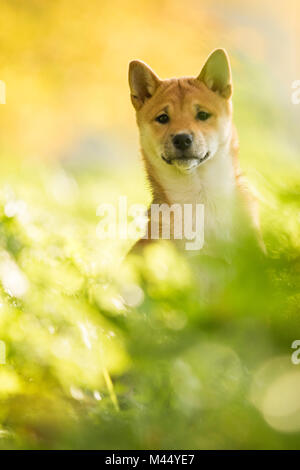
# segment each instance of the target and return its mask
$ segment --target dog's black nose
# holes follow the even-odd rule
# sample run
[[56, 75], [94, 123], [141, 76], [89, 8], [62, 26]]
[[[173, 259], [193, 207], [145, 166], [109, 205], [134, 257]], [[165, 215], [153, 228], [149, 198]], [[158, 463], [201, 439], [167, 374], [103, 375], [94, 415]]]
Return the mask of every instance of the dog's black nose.
[[191, 146], [193, 139], [191, 134], [184, 133], [180, 133], [175, 135], [172, 140], [174, 145], [176, 149], [183, 150], [185, 150]]

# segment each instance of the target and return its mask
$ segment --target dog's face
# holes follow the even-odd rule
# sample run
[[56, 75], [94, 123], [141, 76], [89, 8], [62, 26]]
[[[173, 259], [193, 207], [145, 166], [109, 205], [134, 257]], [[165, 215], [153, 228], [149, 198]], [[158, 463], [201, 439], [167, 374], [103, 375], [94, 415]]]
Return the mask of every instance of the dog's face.
[[140, 131], [142, 146], [149, 158], [158, 159], [167, 165], [171, 165], [183, 172], [188, 173], [193, 171], [200, 165], [213, 158], [220, 146], [227, 141], [231, 131], [231, 99], [232, 91], [230, 67], [226, 53], [222, 50], [217, 50], [209, 57], [198, 78], [186, 78], [166, 80], [160, 80], [148, 66], [138, 61], [131, 62], [129, 70], [129, 80], [131, 91], [131, 99], [137, 113], [137, 120]]

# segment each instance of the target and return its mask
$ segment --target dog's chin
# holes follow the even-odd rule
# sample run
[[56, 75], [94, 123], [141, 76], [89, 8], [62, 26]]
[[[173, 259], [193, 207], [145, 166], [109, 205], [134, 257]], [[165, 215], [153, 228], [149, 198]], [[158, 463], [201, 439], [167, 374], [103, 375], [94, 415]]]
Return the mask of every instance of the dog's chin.
[[174, 159], [172, 162], [175, 167], [180, 171], [184, 173], [190, 173], [194, 171], [199, 165], [201, 161], [197, 158], [188, 158], [180, 159], [182, 158], [178, 159]]
[[207, 160], [208, 160], [210, 156], [210, 152], [207, 152], [204, 156], [200, 157], [189, 157], [173, 158], [169, 159], [167, 158], [162, 155], [162, 159], [166, 164], [175, 166], [178, 170], [184, 173], [189, 173], [193, 172], [196, 168]]

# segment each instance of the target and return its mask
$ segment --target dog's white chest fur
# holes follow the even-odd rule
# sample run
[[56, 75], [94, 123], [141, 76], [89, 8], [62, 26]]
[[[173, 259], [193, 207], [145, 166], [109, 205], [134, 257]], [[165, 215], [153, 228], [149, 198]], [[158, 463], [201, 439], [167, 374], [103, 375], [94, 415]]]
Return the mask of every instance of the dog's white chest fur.
[[160, 166], [158, 178], [170, 204], [192, 204], [193, 208], [193, 214], [196, 213], [195, 208], [197, 204], [204, 204], [204, 247], [209, 244], [209, 241], [224, 240], [230, 240], [232, 236], [232, 228], [234, 208], [236, 196], [236, 190], [234, 172], [232, 158], [226, 153], [219, 151], [213, 157], [190, 174], [183, 174], [172, 167]]

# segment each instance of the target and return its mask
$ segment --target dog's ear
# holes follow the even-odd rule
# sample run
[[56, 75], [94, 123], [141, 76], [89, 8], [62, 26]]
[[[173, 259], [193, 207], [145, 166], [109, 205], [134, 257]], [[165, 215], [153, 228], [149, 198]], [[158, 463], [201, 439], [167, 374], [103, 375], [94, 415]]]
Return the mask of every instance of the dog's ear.
[[200, 74], [197, 79], [205, 84], [211, 90], [218, 93], [226, 99], [230, 98], [232, 94], [232, 83], [231, 70], [229, 61], [229, 57], [224, 49], [217, 49], [211, 53], [206, 62]]
[[144, 63], [140, 61], [135, 60], [129, 63], [129, 83], [131, 94], [131, 98], [133, 105], [136, 109], [140, 109], [146, 100], [150, 98], [154, 94], [160, 83], [160, 80], [154, 72]]

